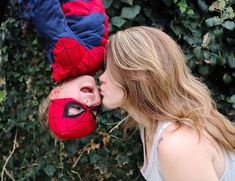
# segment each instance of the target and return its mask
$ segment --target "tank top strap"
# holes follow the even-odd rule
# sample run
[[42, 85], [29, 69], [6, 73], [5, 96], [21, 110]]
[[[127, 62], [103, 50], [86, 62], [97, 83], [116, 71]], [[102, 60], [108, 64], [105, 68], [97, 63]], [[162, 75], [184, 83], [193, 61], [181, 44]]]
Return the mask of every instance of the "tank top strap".
[[[159, 178], [163, 178], [162, 177], [161, 172], [159, 166], [158, 155], [158, 151], [157, 146], [160, 139], [163, 131], [170, 125], [172, 124], [172, 122], [166, 121], [160, 121], [155, 133], [153, 142], [148, 165], [145, 165], [144, 163], [144, 168], [142, 174], [146, 177], [144, 178], [149, 178], [150, 176], [154, 171], [154, 169], [156, 173], [156, 171], [159, 172], [154, 174], [157, 174]], [[145, 146], [144, 149], [144, 160], [146, 163], [145, 152]], [[141, 135], [144, 136], [144, 135], [145, 134]], [[162, 179], [158, 179], [160, 180]]]
[[220, 178], [219, 177], [219, 181], [230, 181], [234, 180], [235, 176], [235, 153], [233, 152], [228, 151], [224, 150], [225, 160], [225, 165], [224, 172]]
[[166, 128], [172, 124], [172, 122], [168, 121], [161, 121], [159, 124], [159, 125], [156, 130], [155, 135], [154, 141], [153, 145], [157, 145], [157, 144], [160, 140], [162, 133]]

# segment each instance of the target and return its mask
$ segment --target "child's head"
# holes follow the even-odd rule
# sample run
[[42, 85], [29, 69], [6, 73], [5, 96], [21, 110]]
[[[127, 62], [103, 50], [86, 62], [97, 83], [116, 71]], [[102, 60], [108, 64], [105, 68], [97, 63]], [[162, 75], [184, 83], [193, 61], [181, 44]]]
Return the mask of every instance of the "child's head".
[[95, 127], [95, 120], [96, 108], [100, 105], [101, 101], [98, 89], [95, 81], [93, 77], [86, 75], [84, 75], [64, 82], [59, 86], [55, 87], [51, 92], [47, 99], [40, 105], [39, 112], [42, 122], [43, 126], [50, 129], [54, 135], [60, 139], [72, 139], [81, 137], [86, 135], [94, 131]]

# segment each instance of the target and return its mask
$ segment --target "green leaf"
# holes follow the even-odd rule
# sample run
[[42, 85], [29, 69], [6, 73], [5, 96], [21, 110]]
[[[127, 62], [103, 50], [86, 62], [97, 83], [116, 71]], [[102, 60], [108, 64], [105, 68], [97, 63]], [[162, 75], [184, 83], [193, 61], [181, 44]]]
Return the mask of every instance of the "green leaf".
[[223, 77], [223, 82], [227, 85], [231, 83], [232, 81], [232, 76], [226, 73], [225, 73]]
[[104, 7], [107, 9], [112, 5], [113, 1], [114, 0], [102, 0]]
[[187, 12], [188, 15], [194, 15], [194, 13], [193, 9], [189, 9]]
[[195, 49], [194, 47], [193, 53], [196, 59], [198, 60], [202, 60], [203, 56], [203, 55], [201, 47], [196, 47]]
[[132, 20], [140, 13], [140, 9], [141, 9], [139, 5], [136, 5], [132, 7], [126, 7], [122, 8], [121, 15], [122, 18], [126, 18], [127, 19]]
[[235, 68], [235, 57], [233, 56], [229, 56], [228, 59], [228, 64], [230, 68]]
[[235, 103], [233, 104], [232, 105], [233, 109], [235, 109]]
[[223, 26], [223, 27], [229, 30], [231, 30], [231, 31], [235, 29], [235, 23], [231, 21], [227, 21], [221, 25]]
[[213, 32], [215, 37], [218, 38], [222, 36], [223, 34], [223, 28], [221, 27], [216, 27]]
[[97, 162], [95, 165], [96, 169], [100, 169], [98, 170], [102, 173], [100, 174], [103, 174], [107, 173], [108, 168], [110, 167], [109, 162], [107, 159], [101, 158], [103, 159], [101, 159], [98, 161]]
[[121, 28], [124, 24], [126, 21], [126, 20], [118, 16], [114, 16], [116, 17], [111, 18], [110, 22], [112, 23], [110, 24], [114, 24], [112, 25], [119, 27], [117, 28]]
[[110, 22], [108, 28], [108, 33], [111, 34], [112, 33], [114, 29], [112, 24]]
[[232, 75], [235, 79], [235, 70], [233, 73], [232, 71]]
[[188, 44], [193, 45], [201, 43], [200, 40], [195, 37], [186, 35], [182, 38], [186, 41], [187, 41]]
[[209, 66], [205, 65], [206, 66], [199, 66], [199, 73], [205, 76], [209, 74]]
[[54, 166], [50, 165], [48, 166], [47, 166], [43, 169], [48, 176], [53, 176], [56, 170]]
[[210, 58], [210, 52], [208, 50], [204, 50], [203, 53], [203, 58], [207, 60]]
[[0, 91], [0, 103], [2, 103], [6, 98], [6, 92], [4, 91]]
[[212, 52], [216, 52], [220, 51], [221, 47], [220, 44], [212, 44], [210, 47], [210, 48]]
[[37, 45], [38, 43], [37, 39], [35, 39], [32, 41], [32, 45]]
[[166, 5], [166, 6], [170, 7], [172, 4], [172, 0], [163, 0], [163, 1]]
[[182, 34], [182, 28], [178, 25], [174, 24], [173, 21], [171, 21], [170, 26], [173, 31], [176, 35], [178, 35]]
[[187, 4], [187, 1], [185, 0], [179, 0], [181, 1], [177, 3], [178, 8], [179, 7], [182, 14], [185, 13], [186, 13], [191, 16], [192, 15], [194, 15], [194, 10], [190, 8]]
[[198, 5], [201, 11], [204, 12], [208, 12], [208, 6], [204, 0], [198, 0]]
[[209, 18], [205, 20], [206, 25], [209, 27], [211, 27], [215, 25], [214, 20], [214, 18]]
[[132, 5], [133, 5], [133, 0], [119, 0], [127, 4]]
[[228, 100], [229, 103], [235, 104], [235, 94], [233, 94]]
[[182, 6], [179, 6], [180, 8], [181, 13], [184, 13], [186, 11], [186, 7]]
[[221, 60], [218, 55], [214, 53], [210, 53], [210, 61], [212, 65], [216, 65], [217, 63], [217, 59], [221, 61], [219, 62], [223, 64], [224, 59], [223, 61], [223, 59]]
[[218, 65], [225, 65], [226, 63], [226, 58], [220, 54], [219, 56], [217, 53], [211, 53], [211, 55], [215, 55], [217, 62]]

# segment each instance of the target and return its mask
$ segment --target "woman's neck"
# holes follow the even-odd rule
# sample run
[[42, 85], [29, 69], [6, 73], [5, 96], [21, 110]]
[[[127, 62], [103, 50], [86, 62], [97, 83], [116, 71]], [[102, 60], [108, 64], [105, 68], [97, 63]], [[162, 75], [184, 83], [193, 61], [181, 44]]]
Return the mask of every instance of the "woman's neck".
[[138, 111], [134, 109], [130, 106], [126, 108], [124, 108], [133, 119], [140, 125], [144, 127], [149, 130], [153, 129], [152, 128], [152, 123], [149, 117], [145, 115], [138, 112]]

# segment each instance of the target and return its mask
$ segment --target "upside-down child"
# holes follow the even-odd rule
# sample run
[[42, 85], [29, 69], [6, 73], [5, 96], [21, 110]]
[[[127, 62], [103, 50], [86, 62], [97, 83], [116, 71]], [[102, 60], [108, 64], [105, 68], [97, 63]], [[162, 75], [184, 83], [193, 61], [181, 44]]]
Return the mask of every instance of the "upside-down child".
[[108, 18], [101, 0], [33, 0], [25, 2], [27, 13], [39, 33], [46, 40], [46, 53], [51, 65], [52, 71], [52, 76], [55, 81], [59, 81], [61, 84], [53, 89], [46, 100], [42, 104], [39, 111], [41, 114], [43, 125], [50, 129], [53, 135], [59, 139], [65, 140], [70, 139], [74, 139], [86, 136], [95, 130], [96, 124], [96, 109], [101, 103], [99, 92], [94, 79], [92, 76], [99, 70], [103, 63], [108, 35]]

